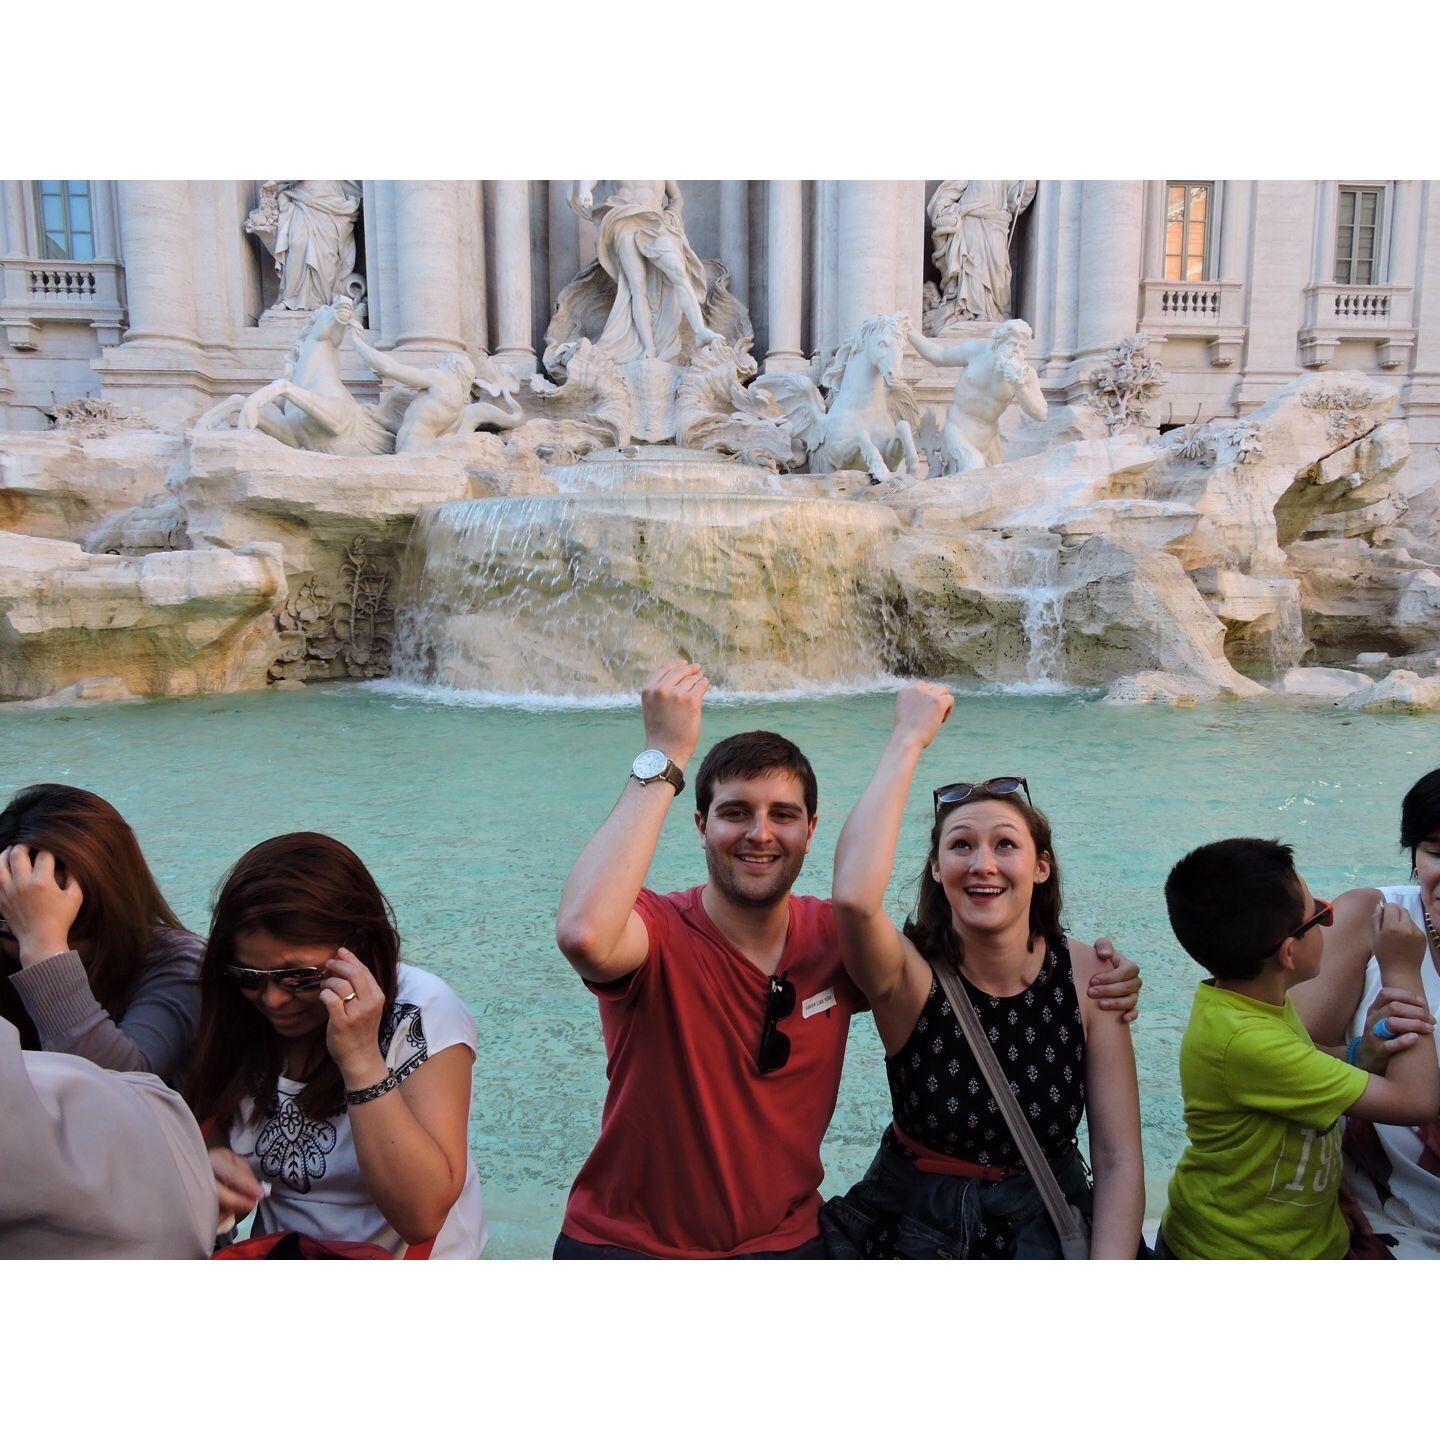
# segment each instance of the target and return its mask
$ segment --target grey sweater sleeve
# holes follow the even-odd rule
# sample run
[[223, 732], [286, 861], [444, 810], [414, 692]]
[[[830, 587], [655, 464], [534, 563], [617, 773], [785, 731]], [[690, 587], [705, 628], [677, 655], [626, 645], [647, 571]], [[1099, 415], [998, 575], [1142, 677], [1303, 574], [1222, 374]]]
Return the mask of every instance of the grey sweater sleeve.
[[129, 1003], [117, 1023], [93, 995], [80, 955], [71, 949], [17, 971], [9, 978], [33, 1022], [44, 1050], [80, 1056], [107, 1070], [152, 1072], [170, 1084], [177, 1083], [186, 1068], [199, 1019], [199, 962], [204, 942], [189, 932], [159, 930]]

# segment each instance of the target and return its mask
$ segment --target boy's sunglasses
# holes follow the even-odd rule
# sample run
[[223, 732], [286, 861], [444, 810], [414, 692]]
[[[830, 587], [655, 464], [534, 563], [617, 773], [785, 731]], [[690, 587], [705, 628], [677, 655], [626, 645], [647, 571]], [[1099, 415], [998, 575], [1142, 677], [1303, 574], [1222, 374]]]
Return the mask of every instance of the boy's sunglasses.
[[1328, 928], [1334, 924], [1334, 908], [1330, 902], [1317, 900], [1315, 913], [1287, 934], [1260, 958], [1267, 958], [1275, 953], [1288, 940], [1297, 939], [1316, 926]]
[[250, 992], [259, 990], [269, 983], [275, 983], [288, 992], [303, 992], [317, 988], [330, 973], [326, 966], [289, 967], [266, 970], [227, 965], [223, 969], [242, 991]]
[[978, 794], [997, 796], [1011, 795], [1023, 789], [1027, 803], [1033, 805], [1026, 778], [1021, 776], [1002, 776], [978, 782], [956, 782], [935, 789], [933, 793], [935, 812], [937, 817], [942, 808], [959, 804]]
[[772, 1072], [784, 1067], [790, 1057], [791, 1045], [789, 1037], [778, 1029], [778, 1023], [793, 1012], [796, 996], [793, 984], [781, 974], [770, 976], [765, 1019], [757, 1058], [758, 1070], [763, 1074]]

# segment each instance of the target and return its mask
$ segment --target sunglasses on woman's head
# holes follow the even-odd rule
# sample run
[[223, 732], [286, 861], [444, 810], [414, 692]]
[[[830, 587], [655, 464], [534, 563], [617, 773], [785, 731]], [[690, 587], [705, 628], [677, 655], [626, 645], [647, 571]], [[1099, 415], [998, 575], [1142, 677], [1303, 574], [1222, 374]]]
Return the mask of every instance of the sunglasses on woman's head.
[[267, 983], [273, 983], [290, 992], [302, 992], [317, 988], [330, 973], [326, 966], [287, 967], [274, 969], [254, 969], [228, 964], [223, 969], [242, 991], [254, 991], [262, 989]]
[[1027, 803], [1033, 806], [1026, 778], [1021, 776], [1002, 776], [978, 782], [955, 782], [935, 789], [933, 793], [935, 812], [937, 817], [942, 808], [959, 804], [977, 795], [1006, 796], [1023, 789]]

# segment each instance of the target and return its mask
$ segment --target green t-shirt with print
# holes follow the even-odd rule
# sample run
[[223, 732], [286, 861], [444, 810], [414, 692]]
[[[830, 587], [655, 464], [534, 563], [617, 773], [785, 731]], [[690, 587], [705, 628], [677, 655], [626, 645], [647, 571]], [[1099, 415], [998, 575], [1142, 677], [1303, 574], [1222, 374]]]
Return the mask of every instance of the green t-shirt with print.
[[1348, 1233], [1337, 1203], [1341, 1168], [1339, 1119], [1366, 1089], [1366, 1073], [1315, 1048], [1289, 998], [1281, 1008], [1216, 986], [1210, 979], [1199, 984], [1181, 1049], [1180, 1070], [1188, 1144], [1171, 1181], [1162, 1228], [1166, 1245], [1181, 1258], [1342, 1258], [1348, 1247]]

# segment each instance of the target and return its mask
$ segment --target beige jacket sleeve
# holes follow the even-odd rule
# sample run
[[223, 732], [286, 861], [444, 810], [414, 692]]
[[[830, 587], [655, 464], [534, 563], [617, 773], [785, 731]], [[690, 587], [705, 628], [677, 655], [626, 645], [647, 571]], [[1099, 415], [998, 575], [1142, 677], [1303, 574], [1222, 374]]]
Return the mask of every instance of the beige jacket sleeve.
[[199, 1129], [182, 1099], [151, 1074], [107, 1072], [76, 1056], [22, 1051], [14, 1025], [0, 1021], [0, 1258], [202, 1258], [210, 1255], [217, 1218], [217, 1204], [209, 1162]]

